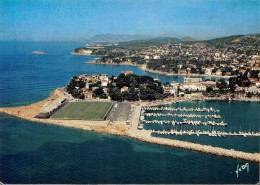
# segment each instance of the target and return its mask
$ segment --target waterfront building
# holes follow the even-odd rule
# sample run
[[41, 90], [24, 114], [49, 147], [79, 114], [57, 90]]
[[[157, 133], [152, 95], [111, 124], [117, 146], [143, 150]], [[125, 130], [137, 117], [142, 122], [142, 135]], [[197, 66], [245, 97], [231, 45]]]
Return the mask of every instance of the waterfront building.
[[175, 87], [171, 86], [167, 87], [168, 86], [163, 86], [164, 94], [167, 94], [176, 95], [178, 91], [178, 87], [177, 86]]
[[216, 82], [212, 81], [205, 81], [201, 82], [201, 84], [207, 87], [217, 88], [216, 87]]
[[120, 73], [126, 74], [124, 75], [133, 74], [133, 71], [123, 71]]
[[207, 67], [205, 70], [205, 74], [207, 75], [211, 75], [212, 73], [212, 67]]
[[198, 85], [202, 80], [202, 78], [193, 78], [187, 77], [185, 78], [184, 79], [184, 85]]

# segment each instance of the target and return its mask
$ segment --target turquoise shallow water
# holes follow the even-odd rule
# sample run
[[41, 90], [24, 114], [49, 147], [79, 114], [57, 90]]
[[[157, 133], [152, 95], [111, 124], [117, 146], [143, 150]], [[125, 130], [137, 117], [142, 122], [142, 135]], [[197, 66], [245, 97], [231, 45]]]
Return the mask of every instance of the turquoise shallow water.
[[[139, 142], [125, 137], [119, 137], [48, 125], [30, 122], [6, 115], [0, 114], [0, 181], [4, 183], [108, 183], [197, 183], [257, 183], [259, 179], [259, 166], [255, 163], [250, 163], [250, 172], [240, 172], [238, 179], [235, 172], [237, 165], [245, 164], [245, 161], [231, 159], [200, 153]], [[26, 105], [47, 98], [54, 88], [66, 85], [71, 76], [82, 74], [97, 74], [106, 73], [110, 75], [117, 75], [124, 70], [131, 70], [138, 74], [152, 75], [165, 82], [174, 80], [183, 83], [183, 77], [172, 77], [144, 72], [133, 66], [115, 66], [84, 64], [80, 63], [89, 60], [93, 57], [69, 55], [75, 47], [82, 46], [82, 43], [71, 43], [7, 42], [0, 42], [0, 107], [8, 107]], [[224, 120], [235, 129], [242, 127], [249, 129], [259, 129], [259, 103], [236, 103], [210, 102], [216, 107], [221, 107]], [[242, 150], [259, 151], [259, 139], [247, 146], [238, 142], [235, 146]], [[47, 52], [49, 55], [34, 55], [30, 53], [35, 50]], [[202, 102], [196, 102], [201, 106], [209, 104]], [[185, 106], [196, 106], [186, 102]], [[202, 140], [207, 143], [211, 141]], [[222, 142], [215, 143], [224, 144]]]

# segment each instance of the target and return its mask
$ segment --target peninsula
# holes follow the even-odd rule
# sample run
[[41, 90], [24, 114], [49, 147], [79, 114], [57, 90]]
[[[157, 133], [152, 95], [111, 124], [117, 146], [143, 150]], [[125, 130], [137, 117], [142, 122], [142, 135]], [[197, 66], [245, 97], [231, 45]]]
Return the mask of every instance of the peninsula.
[[[0, 108], [1, 113], [9, 114], [20, 118], [36, 122], [50, 124], [91, 131], [129, 137], [140, 141], [201, 152], [255, 162], [260, 162], [260, 154], [238, 151], [183, 141], [167, 138], [157, 137], [154, 135], [169, 135], [190, 134], [203, 135], [223, 137], [227, 136], [232, 137], [259, 137], [260, 133], [244, 133], [246, 132], [235, 133], [219, 132], [221, 131], [212, 132], [185, 130], [186, 131], [174, 130], [167, 131], [161, 130], [154, 130], [144, 129], [144, 124], [149, 124], [145, 117], [153, 116], [153, 113], [147, 113], [146, 111], [160, 109], [155, 107], [159, 105], [173, 103], [177, 101], [186, 101], [190, 97], [183, 96], [171, 95], [165, 92], [165, 86], [160, 81], [147, 76], [139, 76], [130, 71], [125, 71], [118, 76], [109, 77], [105, 74], [99, 75], [82, 75], [73, 77], [66, 87], [59, 88], [53, 91], [50, 98], [28, 106], [8, 108]], [[216, 113], [219, 111], [211, 108], [198, 109], [186, 109], [185, 107], [181, 109], [176, 109], [160, 108], [166, 111], [182, 111], [211, 112], [215, 114], [204, 115], [216, 120], [221, 118]], [[195, 115], [200, 118], [200, 114], [168, 114], [164, 116], [175, 116], [190, 117]], [[217, 122], [196, 122], [196, 124], [204, 124], [226, 126], [224, 122]], [[189, 122], [184, 119], [183, 123], [167, 122], [167, 124], [195, 124], [195, 122]], [[202, 97], [194, 98], [195, 101]]]

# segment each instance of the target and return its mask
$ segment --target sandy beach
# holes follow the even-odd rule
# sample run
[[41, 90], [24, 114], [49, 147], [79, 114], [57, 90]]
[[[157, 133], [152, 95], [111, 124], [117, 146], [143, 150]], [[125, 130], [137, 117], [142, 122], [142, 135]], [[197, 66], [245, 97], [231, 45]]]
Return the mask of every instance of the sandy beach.
[[0, 113], [8, 114], [27, 120], [46, 124], [50, 124], [83, 130], [109, 134], [121, 136], [125, 136], [144, 142], [157, 144], [171, 147], [175, 147], [200, 152], [233, 158], [237, 159], [241, 159], [254, 162], [260, 162], [260, 154], [256, 153], [251, 153], [226, 149], [205, 145], [197, 144], [189, 142], [182, 141], [163, 138], [159, 138], [151, 136], [151, 132], [146, 130], [137, 130], [141, 108], [143, 106], [150, 105], [154, 105], [164, 103], [170, 103], [171, 99], [163, 101], [155, 102], [140, 102], [136, 103], [135, 109], [129, 126], [124, 122], [114, 122], [112, 123], [107, 120], [101, 121], [77, 120], [38, 119], [33, 117], [36, 115], [45, 107], [49, 105], [52, 102], [59, 98], [65, 98], [65, 96], [58, 88], [52, 92], [50, 97], [47, 99], [27, 106], [7, 108], [0, 108]]

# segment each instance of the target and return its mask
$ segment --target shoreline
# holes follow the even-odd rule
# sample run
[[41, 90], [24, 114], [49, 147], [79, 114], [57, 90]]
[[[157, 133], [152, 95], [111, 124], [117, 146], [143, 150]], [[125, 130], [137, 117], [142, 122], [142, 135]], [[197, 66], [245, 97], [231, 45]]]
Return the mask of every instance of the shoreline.
[[142, 65], [138, 67], [140, 68], [138, 69], [142, 69], [141, 70], [153, 73], [166, 75], [169, 76], [190, 76], [203, 77], [207, 77], [222, 78], [229, 78], [233, 76], [225, 76], [213, 75], [197, 74], [179, 74], [166, 72], [155, 70], [150, 69], [146, 68]]
[[[92, 64], [109, 65], [121, 65], [132, 66], [136, 66], [141, 70], [148, 72], [157, 74], [161, 74], [169, 76], [190, 76], [201, 77], [205, 77], [222, 78], [229, 78], [233, 76], [225, 76], [213, 75], [197, 74], [181, 74], [165, 72], [162, 71], [149, 69], [144, 67], [144, 65], [129, 63], [130, 62], [126, 63], [98, 63], [94, 61], [96, 60], [92, 60], [87, 62], [81, 62], [84, 64]], [[80, 55], [82, 54], [77, 54]]]
[[138, 130], [137, 128], [141, 111], [141, 107], [150, 104], [158, 104], [163, 102], [138, 102], [135, 107], [132, 118], [130, 122], [130, 127], [127, 126], [125, 122], [115, 122], [111, 123], [107, 120], [101, 121], [75, 120], [39, 119], [33, 117], [41, 111], [41, 109], [57, 99], [65, 96], [58, 88], [52, 92], [50, 97], [46, 99], [36, 103], [27, 106], [17, 107], [0, 108], [0, 113], [6, 114], [30, 121], [35, 122], [60, 126], [88, 131], [94, 131], [100, 133], [109, 134], [117, 136], [123, 136], [127, 137], [143, 142], [161, 145], [170, 147], [174, 147], [199, 152], [232, 158], [235, 159], [240, 159], [255, 162], [260, 162], [260, 154], [256, 153], [251, 153], [239, 151], [206, 145], [184, 141], [175, 140], [164, 138], [160, 138], [151, 136], [150, 132], [145, 130]]
[[81, 54], [73, 52], [72, 52], [69, 54], [75, 55], [88, 56], [97, 56], [102, 57], [104, 55], [95, 55]]

